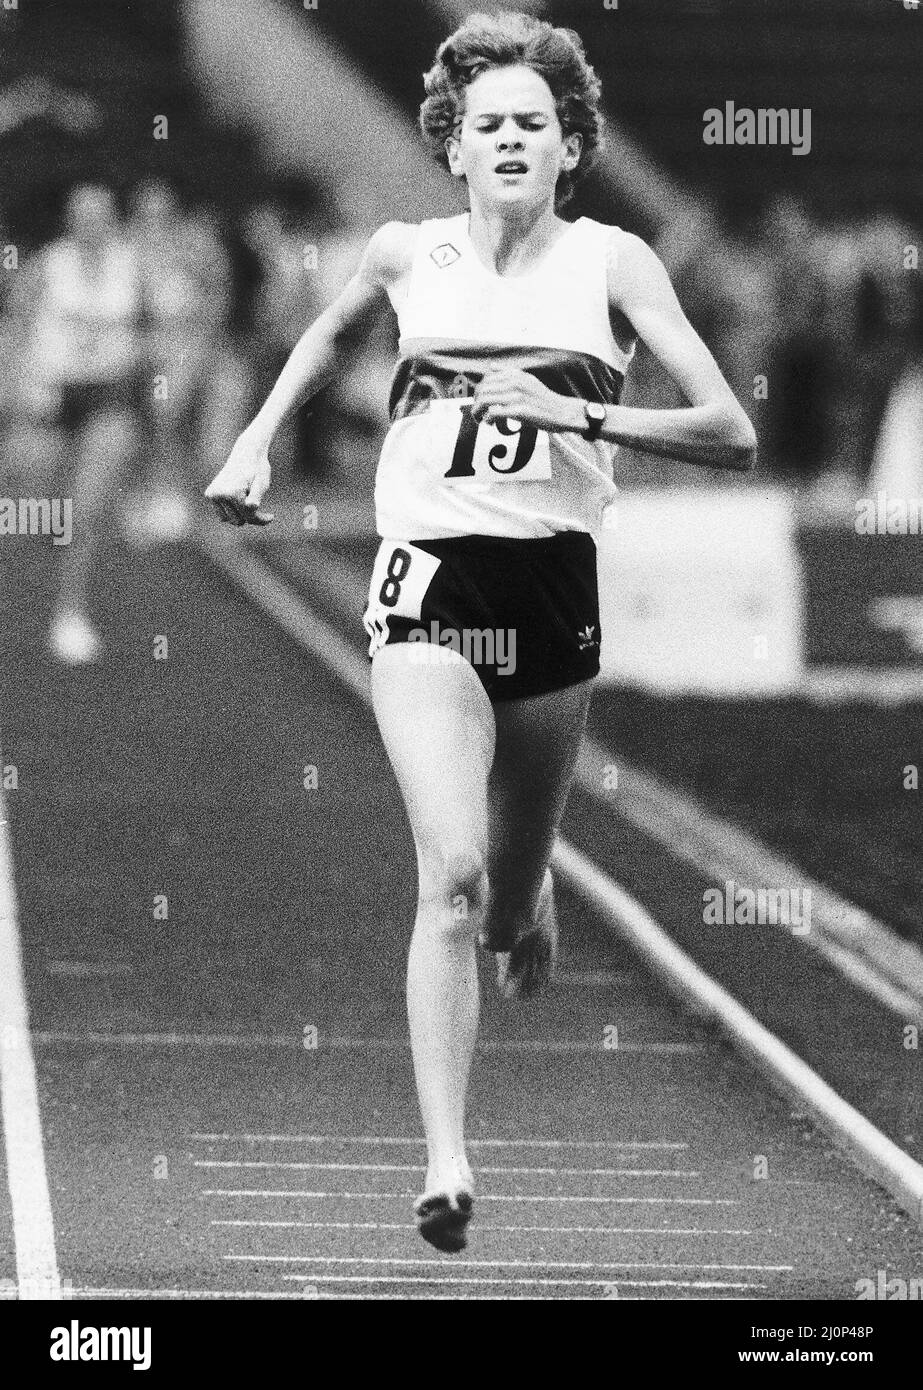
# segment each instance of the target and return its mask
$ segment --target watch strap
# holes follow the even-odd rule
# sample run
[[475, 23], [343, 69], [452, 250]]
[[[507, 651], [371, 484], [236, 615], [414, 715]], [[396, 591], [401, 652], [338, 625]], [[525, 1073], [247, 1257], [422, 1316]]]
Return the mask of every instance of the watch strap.
[[582, 433], [584, 438], [590, 441], [597, 439], [599, 437], [605, 418], [604, 412], [600, 414], [599, 418], [592, 418], [589, 412], [588, 406], [595, 403], [586, 401], [584, 404], [586, 427]]

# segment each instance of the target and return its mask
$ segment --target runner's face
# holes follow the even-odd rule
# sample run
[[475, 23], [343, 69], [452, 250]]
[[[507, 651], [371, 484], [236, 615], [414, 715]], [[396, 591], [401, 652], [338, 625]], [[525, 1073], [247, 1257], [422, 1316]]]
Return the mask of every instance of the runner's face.
[[467, 178], [470, 196], [484, 206], [510, 206], [553, 202], [556, 183], [563, 168], [575, 168], [580, 149], [580, 135], [564, 136], [556, 111], [553, 95], [545, 79], [525, 65], [486, 70], [466, 88], [465, 111], [455, 135], [445, 142], [452, 174]]

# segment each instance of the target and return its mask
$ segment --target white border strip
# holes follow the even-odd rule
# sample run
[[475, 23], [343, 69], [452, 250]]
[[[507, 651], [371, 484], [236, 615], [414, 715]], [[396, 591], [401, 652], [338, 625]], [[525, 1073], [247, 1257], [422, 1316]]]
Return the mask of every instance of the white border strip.
[[11, 1201], [18, 1293], [20, 1301], [59, 1301], [62, 1296], [56, 1254], [52, 1213], [45, 1163], [36, 1072], [32, 1049], [17, 919], [10, 838], [3, 794], [0, 788], [0, 1094], [8, 1183]]
[[893, 707], [920, 702], [923, 698], [923, 671], [910, 665], [903, 667], [849, 667], [827, 666], [809, 667], [799, 675], [794, 693], [820, 705], [863, 701], [881, 707]]
[[[917, 1222], [923, 1226], [923, 1168], [849, 1104], [678, 947], [639, 902], [607, 876], [586, 856], [559, 837], [551, 860], [563, 880], [601, 915], [679, 1001], [721, 1029], [742, 1055], [749, 1059], [776, 1089], [799, 1102], [861, 1170], [878, 1181]], [[313, 614], [297, 591], [274, 575], [252, 551], [234, 543], [236, 538], [219, 539], [216, 527], [196, 526], [191, 538], [196, 547], [245, 593], [264, 614], [274, 618], [315, 659], [325, 665], [370, 707], [370, 682], [365, 662], [331, 626]]]
[[797, 1101], [863, 1171], [876, 1179], [919, 1224], [923, 1225], [923, 1168], [838, 1095], [826, 1082], [731, 996], [678, 947], [641, 904], [598, 869], [589, 857], [559, 838], [552, 860], [562, 880], [609, 923], [680, 1002], [694, 1009], [700, 1017], [718, 1027], [782, 1094]]
[[[923, 1022], [923, 952], [868, 913], [825, 886], [742, 829], [711, 814], [699, 801], [676, 788], [670, 787], [587, 737], [580, 752], [576, 779], [583, 791], [662, 845], [673, 856], [684, 861], [716, 885], [730, 880], [751, 889], [794, 888], [810, 891], [813, 910], [809, 932], [797, 938], [808, 948], [817, 951], [843, 974], [905, 1022]], [[605, 791], [604, 768], [617, 768], [618, 789]], [[776, 930], [792, 931], [781, 924]]]

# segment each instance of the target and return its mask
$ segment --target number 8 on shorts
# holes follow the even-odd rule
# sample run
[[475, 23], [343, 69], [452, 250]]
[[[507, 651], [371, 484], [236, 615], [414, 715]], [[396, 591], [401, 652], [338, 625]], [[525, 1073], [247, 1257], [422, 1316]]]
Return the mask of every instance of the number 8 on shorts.
[[386, 576], [379, 593], [379, 603], [393, 609], [399, 600], [401, 581], [406, 578], [411, 564], [411, 558], [407, 550], [397, 548], [392, 551], [386, 572]]
[[370, 656], [387, 642], [387, 619], [392, 615], [420, 621], [423, 602], [430, 584], [440, 564], [439, 559], [407, 542], [383, 541], [378, 550], [370, 581], [367, 605], [363, 617], [363, 624], [371, 640], [369, 650]]

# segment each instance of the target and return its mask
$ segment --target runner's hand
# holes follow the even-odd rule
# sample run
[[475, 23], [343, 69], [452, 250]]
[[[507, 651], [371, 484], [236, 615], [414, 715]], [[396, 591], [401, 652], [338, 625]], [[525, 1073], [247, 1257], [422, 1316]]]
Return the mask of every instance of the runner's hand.
[[521, 423], [552, 431], [572, 427], [575, 403], [572, 399], [553, 392], [532, 374], [520, 368], [505, 367], [488, 367], [474, 391], [471, 412], [475, 420], [491, 424], [504, 417], [518, 419]]
[[205, 490], [205, 495], [213, 504], [221, 520], [231, 525], [242, 526], [247, 524], [268, 525], [273, 519], [273, 514], [261, 510], [260, 503], [269, 486], [271, 474], [267, 444], [250, 436], [244, 431], [238, 438], [226, 463]]

